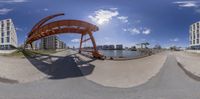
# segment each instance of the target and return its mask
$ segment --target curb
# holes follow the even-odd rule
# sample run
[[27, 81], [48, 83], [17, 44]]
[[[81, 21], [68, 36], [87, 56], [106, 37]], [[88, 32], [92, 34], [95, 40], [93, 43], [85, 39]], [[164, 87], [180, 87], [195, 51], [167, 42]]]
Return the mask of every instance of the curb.
[[197, 81], [200, 81], [200, 77], [196, 75], [184, 68], [185, 66], [179, 62], [177, 61], [178, 66], [182, 69], [185, 73], [186, 74], [191, 78]]

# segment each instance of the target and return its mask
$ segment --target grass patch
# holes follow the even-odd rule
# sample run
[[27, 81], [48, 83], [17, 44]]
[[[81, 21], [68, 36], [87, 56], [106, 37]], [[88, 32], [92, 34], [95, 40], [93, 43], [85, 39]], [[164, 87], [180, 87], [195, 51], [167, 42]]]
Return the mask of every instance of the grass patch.
[[49, 55], [57, 52], [54, 50], [22, 50], [23, 54], [29, 57], [34, 57], [38, 55]]
[[22, 51], [20, 50], [16, 50], [15, 52], [8, 54], [1, 54], [2, 56], [11, 57], [24, 57], [24, 55]]
[[40, 54], [53, 54], [57, 52], [56, 50], [34, 50], [36, 51], [32, 51], [32, 52]]
[[10, 54], [1, 54], [2, 56], [9, 57], [19, 57], [24, 58], [25, 56], [32, 57], [36, 56], [37, 55], [43, 54], [44, 56], [44, 54], [48, 55], [51, 54], [56, 53], [56, 50], [31, 50], [17, 49], [16, 51]]

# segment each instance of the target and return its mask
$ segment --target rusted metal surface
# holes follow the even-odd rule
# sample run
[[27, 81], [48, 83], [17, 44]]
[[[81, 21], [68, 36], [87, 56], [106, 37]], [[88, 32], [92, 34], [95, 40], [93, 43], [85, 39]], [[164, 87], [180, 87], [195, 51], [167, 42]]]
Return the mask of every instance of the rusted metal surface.
[[32, 35], [33, 32], [39, 28], [41, 27], [39, 26], [41, 26], [46, 22], [49, 20], [58, 16], [60, 16], [64, 15], [64, 13], [61, 13], [57, 14], [46, 17], [40, 21], [33, 27], [31, 31], [28, 35], [28, 37]]
[[50, 16], [47, 17], [38, 22], [32, 29], [30, 33], [29, 32], [28, 37], [26, 41], [26, 45], [28, 44], [32, 44], [32, 42], [33, 42], [47, 36], [60, 34], [65, 33], [74, 33], [83, 35], [81, 37], [80, 44], [80, 48], [79, 52], [81, 52], [82, 47], [82, 43], [86, 41], [83, 40], [83, 36], [88, 34], [89, 35], [93, 45], [93, 51], [92, 53], [94, 57], [101, 57], [101, 56], [97, 50], [96, 48], [96, 44], [95, 40], [93, 36], [93, 32], [95, 32], [99, 30], [99, 28], [97, 26], [87, 22], [79, 20], [60, 20], [48, 23], [45, 23], [49, 20], [55, 17], [60, 16], [65, 14], [61, 13], [59, 14], [57, 14]]
[[33, 31], [31, 35], [30, 34], [27, 40], [27, 43], [31, 43], [36, 40], [40, 39], [44, 37], [57, 34], [66, 33], [73, 33], [82, 34], [84, 35], [88, 33], [89, 32], [95, 32], [99, 30], [97, 26], [91, 24], [83, 21], [77, 20], [61, 20], [53, 22], [52, 22], [44, 25], [37, 29], [38, 30]]

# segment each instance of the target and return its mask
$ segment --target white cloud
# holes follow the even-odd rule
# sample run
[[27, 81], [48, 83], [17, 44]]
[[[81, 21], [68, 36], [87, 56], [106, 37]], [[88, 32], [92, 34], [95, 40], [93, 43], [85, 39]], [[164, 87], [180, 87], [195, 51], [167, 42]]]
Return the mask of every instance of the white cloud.
[[141, 23], [141, 20], [136, 20], [135, 23]]
[[118, 10], [118, 8], [110, 8], [110, 10]]
[[117, 17], [118, 19], [125, 23], [129, 22], [128, 21], [128, 17], [126, 16], [121, 16]]
[[10, 12], [11, 11], [13, 10], [11, 9], [4, 8], [0, 9], [0, 15], [4, 15]]
[[18, 31], [23, 31], [23, 29], [21, 28], [16, 27], [15, 29]]
[[123, 29], [124, 32], [128, 32], [132, 34], [130, 35], [143, 34], [147, 35], [151, 33], [151, 29], [147, 28], [139, 27], [141, 28], [134, 28], [136, 27], [133, 28]]
[[151, 29], [146, 28], [141, 32], [146, 35], [147, 35], [151, 33]]
[[119, 15], [119, 11], [118, 13], [117, 8], [111, 8], [107, 10], [101, 9], [94, 12], [94, 15], [89, 15], [88, 18], [89, 18], [94, 22], [100, 25], [110, 22], [113, 18], [114, 17], [118, 16]]
[[177, 1], [172, 3], [179, 5], [177, 6], [182, 7], [188, 7], [186, 8], [193, 7], [198, 7], [199, 6], [199, 2], [195, 1]]
[[80, 41], [80, 39], [72, 39], [71, 42], [75, 43], [79, 43]]
[[179, 40], [179, 38], [173, 38], [175, 39], [170, 39], [170, 41], [174, 42], [178, 42]]
[[123, 31], [128, 32], [132, 33], [130, 34], [133, 35], [140, 34], [141, 33], [139, 29], [135, 28], [129, 28], [127, 29], [123, 29]]
[[44, 8], [43, 11], [49, 11], [49, 9], [48, 8]]
[[194, 1], [189, 0], [191, 1], [180, 1], [172, 2], [177, 5], [181, 8], [193, 8], [196, 13], [200, 13], [200, 1], [196, 0], [197, 1], [193, 0]]
[[0, 0], [0, 3], [18, 3], [23, 2], [27, 2], [27, 0]]

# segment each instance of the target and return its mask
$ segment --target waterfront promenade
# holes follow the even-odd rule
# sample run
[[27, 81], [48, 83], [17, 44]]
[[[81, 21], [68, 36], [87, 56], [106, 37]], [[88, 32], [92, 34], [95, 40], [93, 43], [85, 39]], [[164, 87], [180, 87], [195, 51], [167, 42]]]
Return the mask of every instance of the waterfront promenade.
[[[172, 52], [166, 52], [164, 55], [166, 56], [165, 61], [158, 73], [147, 82], [141, 85], [133, 87], [127, 88], [107, 87], [97, 83], [88, 79], [86, 75], [93, 75], [98, 67], [91, 64], [98, 60], [93, 60], [82, 62], [83, 66], [78, 68], [73, 64], [80, 61], [80, 60], [73, 51], [64, 51], [55, 54], [55, 56], [62, 56], [60, 57], [52, 57], [54, 58], [52, 62], [59, 64], [57, 68], [57, 72], [62, 72], [65, 66], [68, 71], [66, 72], [72, 72], [64, 75], [69, 75], [62, 78], [57, 79], [53, 79], [50, 77], [35, 81], [27, 83], [11, 84], [4, 83], [0, 83], [0, 98], [3, 99], [67, 99], [108, 99], [165, 99], [198, 99], [200, 96], [199, 94], [200, 90], [200, 82], [195, 80], [186, 74], [182, 68], [178, 64], [176, 58], [177, 58], [176, 53]], [[90, 64], [89, 68], [82, 68], [84, 67], [88, 67], [87, 65], [83, 65], [85, 63]], [[83, 70], [87, 71], [90, 70], [90, 72], [86, 72], [85, 76]], [[154, 55], [149, 57], [155, 57]], [[51, 63], [48, 60], [47, 63]], [[44, 55], [42, 59], [45, 57]], [[41, 72], [43, 71], [38, 70]], [[36, 60], [33, 61], [36, 62]], [[59, 75], [53, 75], [58, 76]], [[112, 72], [114, 71], [109, 71]]]
[[[167, 52], [163, 52], [161, 53], [146, 57], [137, 59], [120, 61], [106, 60], [98, 60], [92, 61], [92, 60], [92, 59], [85, 57], [79, 54], [77, 56], [81, 58], [84, 61], [91, 61], [90, 63], [88, 64], [83, 64], [79, 65], [81, 68], [81, 66], [94, 65], [95, 67], [92, 73], [92, 74], [86, 76], [87, 79], [102, 85], [104, 86], [113, 87], [123, 88], [127, 88], [143, 84], [143, 83], [147, 82], [147, 81], [158, 73], [162, 67], [167, 57]], [[82, 70], [83, 73], [86, 71]]]
[[[48, 75], [46, 75], [41, 72], [36, 69], [38, 68], [36, 68], [25, 58], [8, 57], [0, 56], [0, 77], [4, 79], [6, 79], [2, 81], [14, 83], [25, 83], [30, 82], [41, 79], [47, 76]], [[0, 80], [1, 82], [1, 78]]]
[[195, 79], [200, 81], [200, 60], [199, 62], [200, 58], [200, 54], [198, 53], [193, 53], [187, 52], [181, 51], [183, 52], [175, 52], [176, 57], [177, 61], [179, 64], [185, 71], [188, 75]]

